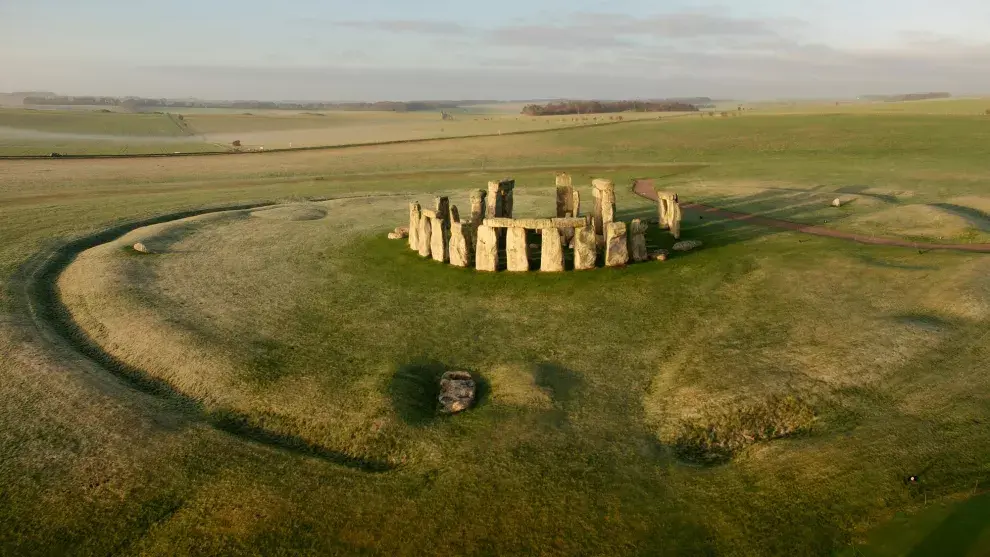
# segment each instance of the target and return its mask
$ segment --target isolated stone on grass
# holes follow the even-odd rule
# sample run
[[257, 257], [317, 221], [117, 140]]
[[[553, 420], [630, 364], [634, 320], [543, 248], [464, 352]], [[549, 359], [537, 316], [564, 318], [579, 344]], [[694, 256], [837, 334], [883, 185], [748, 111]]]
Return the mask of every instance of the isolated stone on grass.
[[700, 240], [686, 240], [675, 243], [672, 247], [673, 250], [678, 251], [685, 252], [690, 251], [694, 249], [700, 248], [703, 244]]
[[147, 254], [153, 253], [150, 249], [141, 242], [138, 242], [133, 245], [133, 249], [137, 252]]
[[474, 403], [476, 395], [476, 384], [470, 373], [462, 371], [450, 371], [443, 374], [440, 381], [440, 393], [438, 398], [441, 412], [447, 414], [453, 414], [466, 410]]

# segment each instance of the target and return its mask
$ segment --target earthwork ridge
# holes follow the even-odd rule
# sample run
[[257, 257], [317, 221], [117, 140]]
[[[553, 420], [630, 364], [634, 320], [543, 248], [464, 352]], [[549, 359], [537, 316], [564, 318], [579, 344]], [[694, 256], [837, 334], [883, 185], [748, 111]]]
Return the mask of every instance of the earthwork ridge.
[[[990, 253], [990, 244], [941, 244], [917, 242], [881, 237], [869, 236], [845, 232], [825, 227], [772, 218], [746, 213], [730, 211], [707, 205], [696, 203], [685, 203], [681, 206], [687, 210], [704, 213], [731, 220], [743, 221], [760, 226], [795, 231], [813, 235], [848, 240], [865, 244], [902, 247], [923, 250], [951, 250], [984, 253]], [[654, 201], [658, 200], [652, 179], [640, 179], [634, 183], [633, 192], [641, 197]]]

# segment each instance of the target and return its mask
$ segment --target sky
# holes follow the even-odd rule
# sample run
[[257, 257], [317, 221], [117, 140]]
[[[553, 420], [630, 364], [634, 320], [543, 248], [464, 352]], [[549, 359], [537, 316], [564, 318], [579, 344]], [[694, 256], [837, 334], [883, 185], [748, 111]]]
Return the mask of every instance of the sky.
[[721, 4], [680, 0], [502, 0], [480, 3], [449, 0], [85, 0], [0, 0], [0, 91], [50, 90], [61, 94], [275, 100], [389, 100], [586, 98], [619, 99], [694, 96], [740, 99], [855, 97], [863, 94], [944, 91], [960, 94], [990, 93], [990, 0], [751, 0]]

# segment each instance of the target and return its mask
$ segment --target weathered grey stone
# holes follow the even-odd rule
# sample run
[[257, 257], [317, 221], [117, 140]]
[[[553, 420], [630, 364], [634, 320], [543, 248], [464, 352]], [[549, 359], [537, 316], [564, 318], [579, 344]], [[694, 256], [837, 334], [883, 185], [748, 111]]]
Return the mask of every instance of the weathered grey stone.
[[449, 211], [449, 219], [450, 223], [461, 222], [458, 209], [455, 205], [451, 205]]
[[468, 238], [464, 233], [465, 224], [458, 222], [452, 222], [450, 230], [449, 251], [449, 261], [451, 265], [461, 267], [467, 267], [470, 263], [471, 258], [470, 245]]
[[439, 220], [440, 216], [435, 210], [431, 209], [421, 209], [421, 215], [426, 216], [434, 220]]
[[484, 225], [477, 227], [475, 234], [477, 235], [475, 258], [476, 269], [480, 271], [489, 271], [493, 272], [497, 270], [498, 260], [498, 238], [495, 229]]
[[461, 371], [451, 371], [443, 374], [440, 381], [440, 391], [438, 399], [441, 413], [453, 414], [469, 409], [474, 402], [476, 395], [476, 384], [469, 372]]
[[568, 213], [573, 214], [573, 190], [571, 176], [565, 173], [556, 173], [556, 217], [563, 217]]
[[515, 183], [514, 180], [505, 179], [500, 182], [500, 187], [503, 197], [503, 216], [511, 218], [513, 216], [514, 196], [514, 187]]
[[470, 195], [471, 211], [471, 220], [476, 226], [481, 224], [486, 215], [486, 201], [487, 191], [480, 189], [472, 190]]
[[580, 217], [580, 193], [575, 189], [572, 193], [572, 217]]
[[842, 206], [843, 202], [841, 198], [835, 198], [832, 202], [832, 206], [837, 208]]
[[531, 219], [493, 218], [485, 218], [483, 224], [495, 228], [511, 228], [515, 227], [536, 230], [542, 230], [546, 228], [569, 228], [582, 227], [587, 225], [587, 220], [584, 218], [565, 218]]
[[408, 237], [409, 231], [410, 229], [407, 227], [399, 226], [394, 229], [394, 233], [401, 235], [403, 239], [404, 238]]
[[541, 257], [541, 263], [540, 270], [543, 272], [559, 272], [564, 271], [564, 255], [561, 231], [555, 228], [548, 228], [543, 230], [542, 236]]
[[676, 251], [686, 252], [700, 247], [704, 244], [699, 240], [686, 240], [675, 243], [671, 248]]
[[658, 201], [658, 206], [659, 226], [663, 229], [669, 229], [676, 240], [679, 239], [682, 216], [680, 205], [676, 193], [664, 192], [656, 190]]
[[593, 182], [593, 194], [595, 199], [594, 222], [596, 233], [603, 234], [606, 224], [614, 221], [615, 213], [615, 201], [614, 184], [611, 180], [603, 179], [595, 179]]
[[500, 191], [500, 181], [488, 181], [487, 202], [485, 217], [489, 219], [503, 217], [503, 200]]
[[135, 251], [141, 253], [148, 254], [153, 253], [144, 243], [138, 242], [132, 246]]
[[570, 175], [566, 173], [562, 172], [555, 173], [555, 182], [556, 186], [561, 187], [561, 186], [568, 187], [572, 186], [572, 179]]
[[446, 220], [449, 218], [450, 206], [449, 198], [445, 196], [439, 196], [434, 198], [434, 209], [436, 212], [436, 218], [442, 220]]
[[675, 240], [680, 238], [681, 223], [682, 221], [682, 212], [679, 203], [675, 198], [669, 206], [668, 218], [668, 222], [671, 233]]
[[606, 242], [605, 265], [611, 267], [627, 265], [629, 259], [629, 255], [627, 243], [627, 228], [625, 222], [611, 222], [606, 225]]
[[629, 226], [629, 235], [630, 257], [632, 261], [637, 262], [646, 261], [649, 257], [645, 234], [648, 228], [647, 224], [639, 219], [634, 219]]
[[409, 245], [410, 249], [418, 251], [419, 249], [419, 234], [421, 214], [421, 208], [418, 202], [410, 203], [409, 218]]
[[389, 234], [388, 232], [388, 239], [394, 240], [398, 239], [402, 239], [405, 237], [402, 235], [394, 232], [390, 232]]
[[509, 228], [507, 231], [506, 245], [507, 263], [507, 270], [515, 272], [524, 272], [529, 270], [529, 264], [527, 255], [526, 236], [526, 230], [523, 228]]
[[574, 242], [574, 270], [580, 270], [593, 269], [596, 265], [597, 254], [596, 237], [593, 227], [583, 227], [575, 230]]
[[432, 230], [433, 220], [428, 216], [424, 212], [421, 216], [419, 224], [418, 233], [419, 238], [418, 243], [418, 253], [424, 257], [431, 257], [431, 250]]
[[443, 221], [437, 220], [432, 223], [431, 234], [431, 244], [430, 249], [432, 257], [435, 261], [442, 262], [449, 262], [449, 255], [448, 251], [449, 247], [450, 230], [447, 225]]
[[669, 256], [668, 250], [660, 249], [650, 253], [650, 257], [659, 261], [665, 261]]

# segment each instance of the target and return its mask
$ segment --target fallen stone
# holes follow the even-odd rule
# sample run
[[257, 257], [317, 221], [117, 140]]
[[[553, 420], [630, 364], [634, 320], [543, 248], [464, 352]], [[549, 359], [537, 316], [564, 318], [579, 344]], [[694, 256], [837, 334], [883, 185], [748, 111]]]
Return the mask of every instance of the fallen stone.
[[700, 240], [687, 240], [675, 243], [672, 247], [673, 250], [678, 251], [685, 252], [690, 251], [694, 249], [700, 248], [703, 244]]
[[543, 229], [542, 240], [540, 272], [560, 272], [564, 271], [564, 255], [561, 231], [555, 228]]
[[140, 253], [149, 254], [153, 252], [141, 242], [137, 242], [132, 246], [135, 251]]
[[627, 225], [623, 222], [610, 222], [606, 224], [606, 244], [605, 265], [610, 267], [623, 266], [629, 262], [629, 254], [627, 240]]
[[388, 239], [393, 240], [402, 239], [405, 237], [400, 234], [394, 232], [390, 232], [388, 235]]
[[831, 206], [836, 207], [840, 207], [843, 205], [843, 201], [839, 198], [835, 198], [832, 202]]
[[394, 230], [395, 233], [401, 235], [405, 239], [408, 235], [410, 230], [409, 227], [405, 227], [399, 226], [401, 227], [396, 227]]
[[669, 251], [661, 249], [650, 253], [650, 257], [658, 261], [665, 261], [669, 256]]
[[438, 398], [441, 413], [454, 414], [470, 408], [474, 403], [476, 395], [476, 384], [469, 372], [461, 371], [451, 371], [443, 374], [440, 381], [440, 393]]

